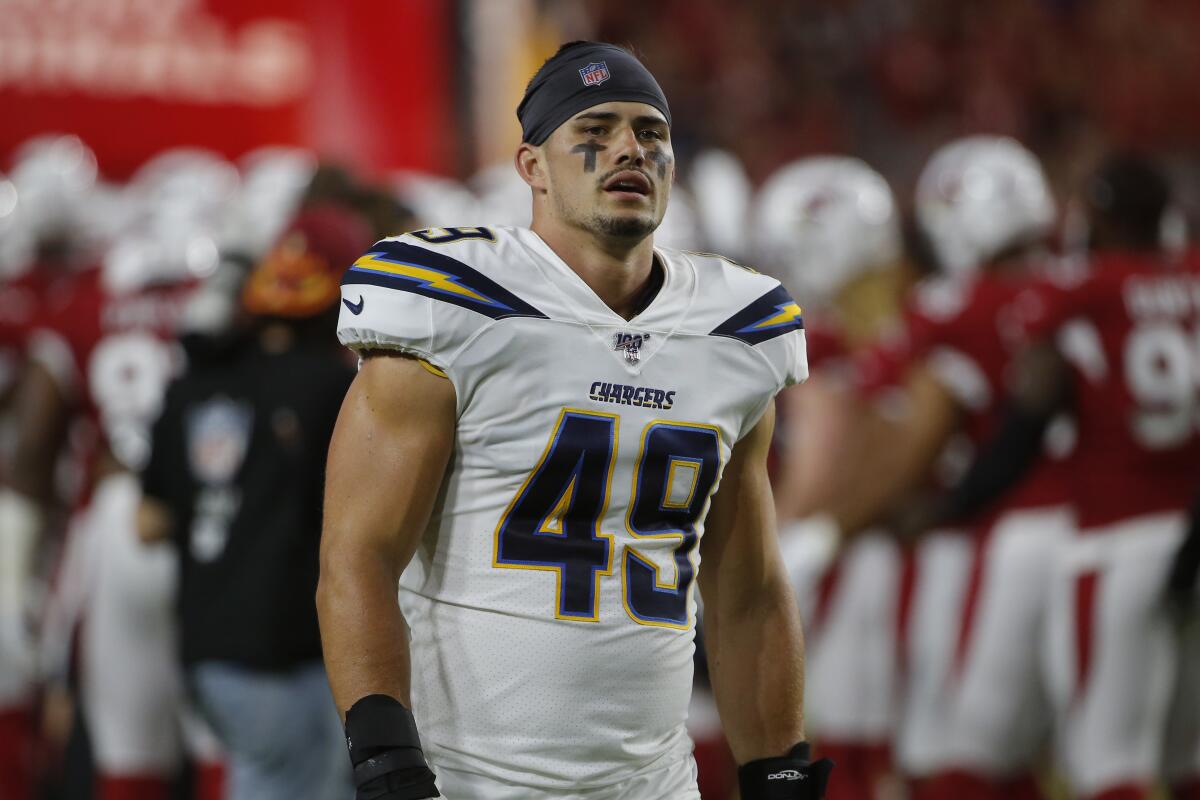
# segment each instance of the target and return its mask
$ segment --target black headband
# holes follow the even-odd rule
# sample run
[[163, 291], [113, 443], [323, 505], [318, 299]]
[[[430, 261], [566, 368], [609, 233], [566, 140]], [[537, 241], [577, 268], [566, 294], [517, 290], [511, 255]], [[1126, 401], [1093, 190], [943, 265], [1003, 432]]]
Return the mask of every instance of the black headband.
[[588, 108], [605, 102], [624, 101], [645, 103], [659, 110], [670, 126], [671, 117], [666, 98], [653, 76], [638, 59], [623, 49], [612, 44], [588, 42], [560, 52], [541, 68], [530, 84], [517, 110], [517, 115], [522, 127], [522, 141], [535, 145], [541, 145], [553, 131], [572, 116]]

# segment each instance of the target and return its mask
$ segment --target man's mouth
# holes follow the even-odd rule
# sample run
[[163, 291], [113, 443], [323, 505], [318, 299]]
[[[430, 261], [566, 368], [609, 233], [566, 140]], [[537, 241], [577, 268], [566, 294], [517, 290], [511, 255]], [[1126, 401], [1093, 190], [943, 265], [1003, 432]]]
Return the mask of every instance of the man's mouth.
[[618, 173], [607, 180], [603, 186], [603, 191], [619, 196], [627, 195], [641, 197], [648, 196], [652, 189], [650, 181], [644, 174], [631, 170], [627, 170]]

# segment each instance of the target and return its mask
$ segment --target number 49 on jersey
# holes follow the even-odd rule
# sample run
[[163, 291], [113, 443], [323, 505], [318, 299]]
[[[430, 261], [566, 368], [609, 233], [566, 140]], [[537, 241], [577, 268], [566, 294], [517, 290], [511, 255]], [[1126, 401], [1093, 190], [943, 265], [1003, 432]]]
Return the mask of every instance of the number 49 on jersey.
[[[623, 490], [612, 486], [619, 440], [620, 418], [616, 415], [564, 408], [541, 457], [502, 516], [495, 533], [494, 567], [545, 570], [557, 572], [555, 617], [560, 619], [595, 622], [599, 617], [599, 581], [614, 573], [614, 536], [600, 529], [612, 495]], [[686, 629], [690, 626], [687, 598], [696, 573], [692, 557], [698, 541], [695, 525], [706, 507], [721, 470], [720, 433], [713, 425], [653, 420], [641, 432], [625, 520], [627, 532], [633, 540], [678, 539], [673, 551], [675, 573], [673, 581], [632, 545], [624, 547], [620, 562], [623, 604], [630, 618], [640, 624]]]

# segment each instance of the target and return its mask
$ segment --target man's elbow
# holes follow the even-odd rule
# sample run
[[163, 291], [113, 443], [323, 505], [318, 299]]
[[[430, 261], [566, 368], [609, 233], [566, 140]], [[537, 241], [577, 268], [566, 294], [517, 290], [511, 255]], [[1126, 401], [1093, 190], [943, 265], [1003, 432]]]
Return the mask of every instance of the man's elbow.
[[319, 557], [319, 572], [316, 596], [318, 611], [329, 610], [342, 599], [351, 596], [360, 596], [364, 593], [381, 592], [394, 596], [397, 589], [399, 574], [387, 567], [389, 559], [375, 548], [363, 544], [351, 537], [338, 537], [327, 530], [324, 534]]

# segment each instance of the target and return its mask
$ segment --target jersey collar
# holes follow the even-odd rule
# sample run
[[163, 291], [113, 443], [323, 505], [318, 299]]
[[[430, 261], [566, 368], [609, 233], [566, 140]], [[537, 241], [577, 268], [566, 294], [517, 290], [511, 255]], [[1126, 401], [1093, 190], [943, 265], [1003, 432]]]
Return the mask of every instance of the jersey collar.
[[[663, 270], [663, 283], [656, 296], [640, 313], [627, 321], [605, 304], [577, 273], [566, 264], [541, 237], [529, 229], [520, 229], [519, 236], [522, 242], [539, 257], [534, 259], [538, 269], [560, 297], [572, 316], [587, 327], [608, 346], [617, 360], [632, 374], [637, 374], [670, 337], [678, 330], [687, 318], [695, 300], [698, 283], [693, 263], [671, 251], [656, 247], [653, 251]], [[653, 334], [641, 349], [639, 361], [634, 365], [618, 350], [612, 347], [614, 336], [618, 334]]]

